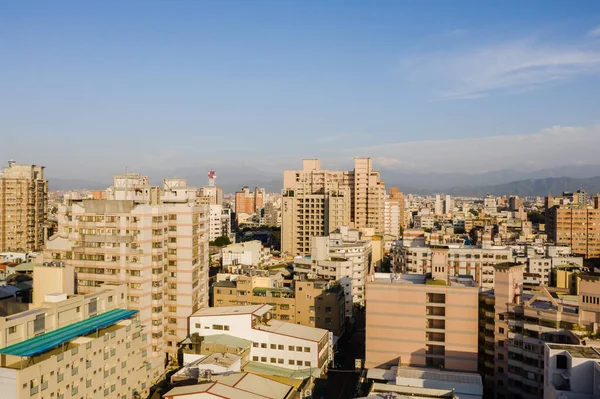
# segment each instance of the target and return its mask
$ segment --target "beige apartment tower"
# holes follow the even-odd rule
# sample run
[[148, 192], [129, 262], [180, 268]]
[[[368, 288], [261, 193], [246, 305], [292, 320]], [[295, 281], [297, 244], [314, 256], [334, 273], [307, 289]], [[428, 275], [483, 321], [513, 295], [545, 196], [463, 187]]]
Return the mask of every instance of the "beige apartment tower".
[[108, 190], [108, 200], [67, 200], [58, 210], [58, 233], [49, 239], [43, 260], [75, 267], [77, 292], [85, 294], [96, 291], [102, 284], [112, 282], [126, 283], [127, 287], [128, 308], [139, 310], [139, 319], [146, 326], [149, 337], [147, 348], [156, 363], [161, 364], [165, 353], [174, 358], [177, 352], [177, 344], [187, 336], [187, 317], [208, 304], [208, 206], [195, 204], [196, 190], [187, 186], [185, 179], [165, 179], [163, 187], [149, 186], [147, 177], [133, 174], [115, 176], [115, 185]]
[[310, 254], [311, 237], [325, 236], [343, 226], [350, 226], [354, 228], [372, 228], [376, 234], [382, 234], [384, 229], [384, 210], [385, 186], [378, 171], [372, 170], [372, 160], [368, 158], [355, 158], [354, 169], [350, 171], [332, 171], [321, 169], [321, 162], [317, 159], [303, 159], [303, 169], [295, 171], [284, 171], [284, 177], [282, 205], [282, 251], [293, 256]]
[[13, 160], [0, 173], [0, 251], [21, 251], [25, 252], [42, 250], [44, 245], [47, 197], [48, 184], [43, 175], [44, 170], [43, 166], [16, 164]]
[[574, 254], [581, 255], [587, 258], [600, 258], [600, 209], [598, 208], [599, 202], [596, 200], [594, 208], [583, 205], [556, 205], [546, 209], [546, 230], [549, 240], [553, 241], [556, 245], [570, 245]]
[[419, 275], [395, 275], [376, 272], [366, 286], [366, 368], [389, 368], [399, 364], [420, 367], [425, 366], [465, 372], [478, 372], [478, 288], [471, 279], [450, 278], [446, 280], [431, 280]]

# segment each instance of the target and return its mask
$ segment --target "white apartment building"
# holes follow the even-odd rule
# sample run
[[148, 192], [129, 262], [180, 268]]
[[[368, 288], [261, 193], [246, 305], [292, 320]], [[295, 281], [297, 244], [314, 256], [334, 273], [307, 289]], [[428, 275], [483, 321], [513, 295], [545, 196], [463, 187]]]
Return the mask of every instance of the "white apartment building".
[[436, 219], [434, 215], [415, 215], [413, 219], [414, 223], [414, 228], [417, 229], [433, 229], [435, 226], [435, 221]]
[[49, 294], [41, 307], [0, 319], [0, 397], [9, 399], [52, 398], [58, 399], [80, 398], [134, 399], [147, 397], [152, 381], [159, 375], [152, 375], [147, 360], [147, 353], [144, 349], [147, 336], [137, 318], [138, 311], [127, 309], [126, 287], [105, 285], [97, 293], [70, 297], [65, 294]]
[[444, 211], [444, 202], [443, 198], [441, 194], [436, 194], [435, 198], [434, 207], [434, 214], [437, 215], [443, 215]]
[[508, 246], [469, 246], [461, 244], [427, 245], [421, 245], [416, 241], [414, 246], [395, 246], [393, 253], [393, 263], [401, 273], [421, 274], [434, 273], [437, 268], [444, 268], [450, 276], [471, 275], [481, 288], [493, 288], [494, 280], [494, 264], [514, 261], [513, 250]]
[[592, 399], [600, 397], [600, 348], [591, 346], [556, 344], [545, 343], [544, 348], [544, 399], [560, 399], [564, 398], [583, 399]]
[[372, 267], [372, 245], [370, 240], [363, 239], [360, 231], [343, 227], [337, 232], [333, 233], [326, 237], [313, 237], [312, 255], [308, 257], [294, 257], [294, 271], [305, 274], [310, 278], [320, 278], [339, 281], [344, 286], [346, 317], [352, 317], [353, 304], [364, 305], [365, 301], [365, 285], [367, 277]]
[[255, 240], [227, 245], [221, 248], [222, 265], [225, 269], [231, 266], [257, 266], [263, 262], [268, 258], [267, 252], [263, 249], [261, 241], [256, 240]]
[[229, 237], [231, 234], [231, 209], [226, 209], [221, 205], [209, 205], [209, 240], [214, 241], [217, 237], [225, 236]]
[[107, 190], [109, 200], [68, 200], [58, 208], [58, 233], [49, 239], [43, 256], [46, 262], [56, 261], [75, 268], [77, 279], [77, 292], [85, 294], [97, 291], [102, 284], [110, 282], [127, 284], [128, 309], [140, 310], [139, 319], [146, 327], [150, 338], [147, 344], [154, 366], [160, 369], [163, 365], [165, 351], [173, 358], [177, 352], [177, 344], [187, 336], [187, 317], [199, 309], [208, 306], [208, 207], [195, 205], [196, 189], [187, 186], [185, 179], [165, 179], [163, 187], [149, 186], [147, 177], [136, 174], [116, 175], [114, 186]]
[[325, 374], [329, 363], [332, 359], [332, 336], [327, 330], [289, 323], [271, 318], [270, 310], [273, 308], [269, 305], [253, 305], [249, 306], [218, 307], [201, 309], [190, 317], [190, 334], [198, 334], [202, 337], [225, 334], [244, 339], [252, 342], [250, 357], [252, 361], [295, 370], [316, 369]]
[[444, 201], [444, 214], [447, 215], [452, 214], [454, 205], [452, 197], [450, 195], [446, 195]]
[[404, 215], [403, 208], [404, 204], [396, 199], [389, 199], [389, 198], [384, 201], [384, 234], [393, 236], [397, 238], [400, 237], [401, 228], [405, 224], [403, 219]]

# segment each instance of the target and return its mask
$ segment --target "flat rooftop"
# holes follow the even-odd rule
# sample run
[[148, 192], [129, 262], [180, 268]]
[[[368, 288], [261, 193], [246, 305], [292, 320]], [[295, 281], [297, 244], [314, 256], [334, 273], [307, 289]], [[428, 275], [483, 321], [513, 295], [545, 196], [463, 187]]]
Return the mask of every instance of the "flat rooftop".
[[257, 316], [261, 316], [271, 310], [271, 306], [263, 304], [261, 305], [235, 306], [221, 307], [214, 307], [200, 309], [190, 317], [222, 316], [239, 315], [248, 314], [252, 314]]
[[324, 336], [327, 336], [328, 332], [327, 330], [290, 323], [289, 323], [274, 319], [270, 319], [267, 324], [260, 324], [256, 325], [255, 329], [286, 336], [318, 342], [322, 340]]
[[444, 370], [444, 371], [427, 368], [423, 368], [404, 366], [400, 366], [397, 370], [397, 377], [404, 378], [428, 380], [434, 380], [455, 383], [477, 385], [482, 385], [482, 380], [480, 375], [476, 373], [455, 372]]
[[13, 345], [0, 349], [0, 354], [22, 357], [30, 357], [38, 355], [60, 346], [65, 343], [94, 331], [107, 327], [119, 321], [130, 318], [138, 312], [137, 310], [115, 309], [69, 325], [34, 337]]
[[210, 381], [201, 384], [182, 386], [174, 388], [163, 395], [168, 399], [174, 397], [205, 393], [216, 397], [228, 399], [284, 399], [292, 389], [292, 386], [264, 377], [250, 373], [243, 372], [233, 374], [212, 376]]
[[587, 346], [571, 345], [551, 344], [547, 344], [550, 349], [557, 350], [567, 351], [572, 357], [577, 358], [600, 359], [600, 348], [591, 347]]
[[309, 368], [296, 370], [263, 363], [251, 361], [249, 362], [243, 367], [244, 371], [276, 377], [281, 377], [290, 379], [303, 380], [308, 378], [312, 375], [314, 378], [318, 378], [322, 371], [318, 368]]
[[223, 345], [231, 347], [243, 348], [247, 348], [251, 346], [253, 342], [245, 339], [226, 334], [219, 334], [213, 335], [205, 336], [203, 342], [206, 344], [211, 343]]

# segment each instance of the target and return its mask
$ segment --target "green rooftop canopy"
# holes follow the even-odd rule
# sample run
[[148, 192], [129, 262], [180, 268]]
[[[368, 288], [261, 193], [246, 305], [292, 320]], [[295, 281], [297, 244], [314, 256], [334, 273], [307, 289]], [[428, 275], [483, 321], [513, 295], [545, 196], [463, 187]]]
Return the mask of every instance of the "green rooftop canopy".
[[101, 328], [109, 326], [119, 321], [130, 318], [138, 312], [137, 310], [114, 309], [109, 311], [49, 332], [40, 335], [10, 346], [0, 349], [0, 354], [10, 355], [24, 357], [31, 357], [40, 354], [57, 347], [73, 339], [87, 334]]

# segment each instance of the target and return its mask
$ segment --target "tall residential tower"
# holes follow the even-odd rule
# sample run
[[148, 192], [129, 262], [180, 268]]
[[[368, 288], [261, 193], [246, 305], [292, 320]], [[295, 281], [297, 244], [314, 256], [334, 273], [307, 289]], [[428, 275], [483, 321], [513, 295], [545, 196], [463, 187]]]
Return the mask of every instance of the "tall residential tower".
[[175, 357], [178, 343], [187, 336], [187, 318], [196, 311], [208, 305], [208, 206], [195, 204], [196, 190], [188, 186], [185, 179], [165, 179], [163, 187], [149, 185], [147, 177], [131, 173], [114, 177], [114, 186], [107, 190], [109, 200], [67, 200], [58, 209], [58, 233], [49, 239], [43, 260], [59, 262], [75, 267], [78, 293], [89, 293], [98, 290], [102, 284], [112, 282], [127, 283], [128, 308], [140, 311], [140, 321], [145, 324], [150, 337], [147, 346], [155, 362], [161, 364], [165, 352], [171, 357]]
[[303, 169], [295, 171], [284, 171], [284, 181], [282, 211], [282, 251], [294, 256], [310, 254], [311, 237], [325, 236], [343, 226], [350, 226], [354, 228], [372, 228], [378, 235], [384, 232], [384, 212], [385, 186], [378, 171], [372, 170], [372, 160], [368, 158], [355, 158], [354, 169], [350, 171], [331, 171], [322, 169], [319, 159], [307, 159], [303, 161]]
[[47, 191], [48, 187], [43, 175], [44, 170], [43, 166], [16, 164], [12, 159], [0, 174], [0, 251], [38, 251], [42, 249], [44, 244], [44, 226], [46, 218]]

